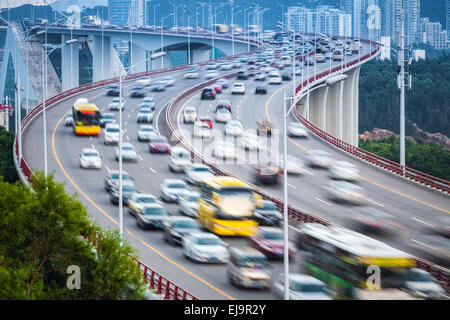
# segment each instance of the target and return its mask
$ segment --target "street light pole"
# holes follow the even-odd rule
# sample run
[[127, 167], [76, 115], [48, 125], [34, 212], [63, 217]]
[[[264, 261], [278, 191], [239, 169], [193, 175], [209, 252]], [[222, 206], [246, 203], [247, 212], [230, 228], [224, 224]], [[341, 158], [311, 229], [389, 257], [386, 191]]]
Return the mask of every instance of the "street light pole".
[[[163, 52], [164, 46], [164, 37], [163, 26], [164, 20], [168, 18], [174, 14], [172, 13], [165, 17], [161, 17], [161, 52]], [[165, 68], [164, 67], [164, 59], [161, 59], [161, 69]]]
[[405, 62], [405, 47], [404, 40], [405, 42], [404, 23], [404, 10], [402, 7], [402, 12], [400, 36], [400, 45], [398, 55], [398, 65], [400, 69], [400, 72], [398, 76], [398, 83], [400, 87], [400, 164], [403, 168], [405, 165], [405, 79], [405, 70], [404, 66]]
[[158, 4], [154, 6], [154, 20], [153, 18], [154, 24], [154, 31], [156, 31], [156, 9], [159, 5], [160, 7], [160, 4]]
[[283, 116], [283, 145], [284, 143], [283, 153], [283, 212], [284, 250], [283, 258], [284, 262], [284, 300], [289, 300], [289, 249], [288, 226], [288, 202], [287, 167], [287, 116], [288, 118], [286, 101], [287, 101], [286, 93], [284, 91]]
[[231, 25], [232, 41], [232, 54], [234, 57], [235, 53], [234, 36], [234, 22], [233, 5], [233, 0], [230, 0], [231, 10]]

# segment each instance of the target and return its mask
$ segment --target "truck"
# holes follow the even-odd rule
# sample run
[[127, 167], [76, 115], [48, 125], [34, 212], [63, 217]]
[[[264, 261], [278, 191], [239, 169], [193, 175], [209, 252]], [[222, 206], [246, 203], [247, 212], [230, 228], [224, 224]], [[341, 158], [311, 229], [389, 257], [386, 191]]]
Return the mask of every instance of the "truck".
[[352, 53], [354, 54], [358, 54], [360, 49], [360, 47], [359, 42], [352, 42], [349, 47]]

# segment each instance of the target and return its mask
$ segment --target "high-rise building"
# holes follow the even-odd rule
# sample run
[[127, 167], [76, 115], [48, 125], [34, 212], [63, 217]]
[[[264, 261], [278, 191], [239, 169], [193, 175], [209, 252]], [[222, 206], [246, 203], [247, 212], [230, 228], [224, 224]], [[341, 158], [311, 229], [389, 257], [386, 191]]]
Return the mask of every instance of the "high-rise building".
[[393, 36], [394, 14], [394, 1], [392, 0], [380, 0], [379, 3], [381, 14], [381, 36], [384, 37], [388, 37], [392, 38]]
[[144, 24], [144, 0], [131, 0], [131, 4], [130, 13], [128, 21], [128, 24], [135, 26], [143, 26]]
[[449, 42], [450, 40], [450, 0], [447, 0], [446, 3], [446, 29]]
[[420, 0], [394, 0], [394, 36], [393, 38], [396, 43], [399, 43], [399, 39], [401, 28], [403, 18], [404, 23], [405, 45], [407, 46], [418, 42], [421, 37], [419, 28], [420, 22]]
[[128, 25], [129, 21], [130, 12], [132, 3], [132, 0], [108, 0], [108, 15], [110, 23], [110, 24], [115, 25]]
[[442, 30], [442, 26], [440, 22], [428, 22], [424, 21], [422, 25], [422, 29], [424, 30], [423, 42], [428, 44], [437, 49], [447, 49], [448, 47], [447, 40], [448, 42], [447, 35], [447, 30]]

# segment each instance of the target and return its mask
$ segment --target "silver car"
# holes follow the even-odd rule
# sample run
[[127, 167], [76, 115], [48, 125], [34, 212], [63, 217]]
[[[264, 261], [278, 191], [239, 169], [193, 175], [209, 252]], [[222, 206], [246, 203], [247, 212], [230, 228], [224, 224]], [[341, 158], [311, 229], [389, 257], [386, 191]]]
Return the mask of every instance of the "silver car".
[[150, 125], [143, 125], [139, 126], [137, 135], [138, 141], [149, 141], [152, 136], [156, 136], [157, 134], [154, 128]]
[[291, 137], [302, 137], [306, 138], [308, 137], [308, 133], [306, 127], [299, 123], [295, 122], [291, 122], [288, 126], [288, 135]]
[[343, 202], [350, 203], [356, 205], [364, 205], [367, 200], [367, 195], [364, 189], [354, 184], [344, 181], [336, 181], [330, 183], [326, 188], [328, 198], [336, 202]]
[[[321, 281], [309, 275], [299, 274], [289, 274], [289, 300], [333, 300], [333, 298], [328, 294], [328, 290], [325, 284]], [[284, 274], [280, 274], [277, 280], [273, 286], [273, 293], [276, 298], [280, 299], [284, 299]]]
[[[127, 161], [133, 161], [137, 162], [138, 158], [137, 152], [136, 151], [133, 145], [129, 143], [123, 143], [122, 146], [122, 160]], [[116, 147], [115, 150], [115, 158], [118, 162], [119, 160], [119, 147]]]
[[226, 263], [229, 258], [229, 254], [227, 246], [220, 238], [213, 234], [204, 232], [197, 232], [183, 238], [183, 255], [189, 259], [199, 262], [210, 263]]
[[338, 161], [334, 163], [334, 164], [329, 170], [329, 177], [334, 180], [343, 180], [353, 182], [358, 181], [360, 177], [359, 172], [356, 167], [352, 164], [348, 162], [344, 161]]
[[161, 199], [166, 202], [178, 202], [181, 197], [185, 194], [191, 192], [191, 190], [185, 182], [181, 180], [177, 179], [165, 179], [162, 184], [161, 187]]
[[185, 172], [185, 180], [189, 183], [194, 185], [198, 185], [204, 180], [202, 179], [213, 177], [214, 175], [210, 168], [207, 166], [203, 164], [197, 163], [193, 163]]
[[328, 168], [333, 164], [333, 159], [331, 155], [327, 152], [320, 150], [312, 150], [308, 157], [307, 156], [308, 163], [311, 167]]
[[199, 207], [198, 200], [200, 198], [200, 194], [197, 192], [193, 192], [189, 193], [185, 193], [179, 200], [179, 210], [181, 214], [194, 218], [196, 218]]

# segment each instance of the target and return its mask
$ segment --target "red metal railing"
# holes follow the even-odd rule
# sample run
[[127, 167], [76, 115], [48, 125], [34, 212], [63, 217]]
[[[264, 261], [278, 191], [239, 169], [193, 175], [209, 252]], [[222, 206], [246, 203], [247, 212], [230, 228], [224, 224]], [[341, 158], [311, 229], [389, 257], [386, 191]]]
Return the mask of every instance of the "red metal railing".
[[[214, 174], [222, 176], [233, 176], [233, 174], [218, 166], [204, 158], [202, 154], [197, 153], [192, 147], [189, 141], [187, 141], [179, 134], [174, 125], [171, 118], [178, 106], [182, 106], [181, 102], [195, 92], [213, 83], [217, 80], [215, 79], [200, 84], [184, 92], [170, 103], [166, 110], [166, 121], [170, 131], [177, 137], [172, 142], [176, 143], [181, 142], [191, 153], [193, 161], [200, 162], [210, 167]], [[447, 270], [428, 261], [415, 257], [418, 267], [431, 273], [435, 278], [443, 283], [446, 287], [450, 287], [450, 276]], [[313, 222], [325, 225], [330, 225], [330, 222], [302, 209], [298, 208], [292, 204], [288, 204], [288, 216], [292, 219], [302, 222]], [[264, 199], [273, 201], [282, 213], [284, 209], [284, 204], [283, 200], [270, 194], [255, 186], [252, 186], [259, 195]], [[347, 63], [345, 67], [349, 67], [372, 57], [378, 52], [379, 47], [372, 52], [355, 61]], [[308, 81], [311, 83], [328, 75], [330, 71], [326, 71], [319, 74], [317, 78], [313, 77], [303, 83], [305, 86]], [[341, 67], [337, 67], [332, 70], [333, 73], [341, 70]], [[236, 75], [234, 73], [223, 78], [230, 78]]]

